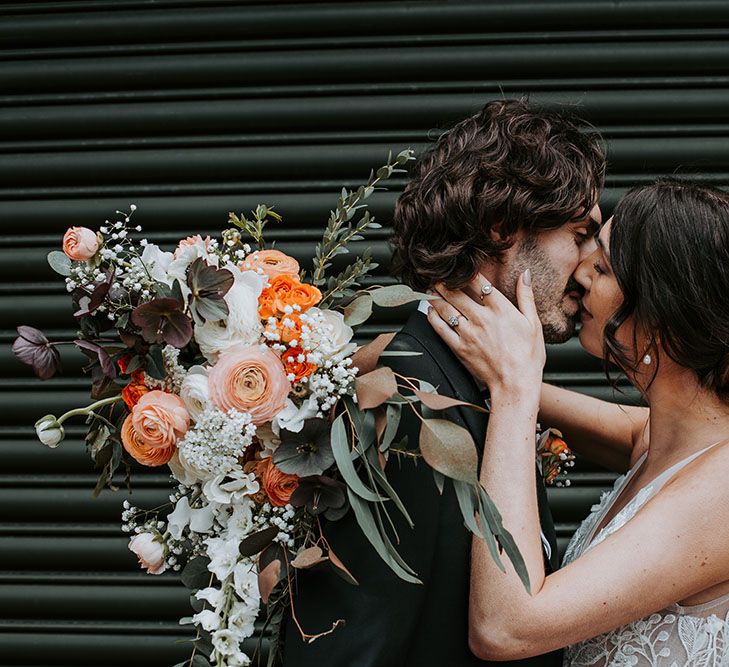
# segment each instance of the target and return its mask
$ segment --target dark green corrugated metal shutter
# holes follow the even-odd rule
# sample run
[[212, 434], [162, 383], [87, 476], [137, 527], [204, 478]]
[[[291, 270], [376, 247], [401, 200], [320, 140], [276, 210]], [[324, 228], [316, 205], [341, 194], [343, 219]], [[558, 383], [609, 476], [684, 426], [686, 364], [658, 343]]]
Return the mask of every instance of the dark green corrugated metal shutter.
[[[173, 576], [147, 577], [138, 571], [119, 530], [120, 494], [91, 499], [93, 476], [77, 430], [53, 453], [38, 445], [29, 426], [39, 415], [83, 403], [88, 394], [78, 355], [66, 364], [67, 376], [41, 385], [11, 355], [15, 324], [28, 323], [68, 340], [74, 326], [65, 292], [43, 259], [69, 224], [96, 226], [116, 209], [138, 203], [137, 218], [151, 240], [164, 244], [186, 233], [218, 231], [230, 210], [243, 211], [260, 201], [277, 205], [287, 222], [272, 232], [284, 250], [306, 256], [342, 183], [355, 184], [392, 149], [424, 146], [432, 128], [443, 128], [495, 97], [529, 93], [536, 102], [573, 105], [605, 132], [610, 142], [610, 174], [604, 204], [608, 213], [626, 187], [681, 168], [722, 185], [729, 169], [726, 109], [729, 102], [729, 3], [723, 1], [397, 2], [260, 3], [193, 0], [70, 0], [63, 2], [19, 2], [0, 5], [0, 276], [2, 407], [0, 421], [0, 654], [7, 665], [166, 665], [188, 653], [176, 618], [187, 613], [186, 593]], [[562, 537], [566, 539], [610, 477], [583, 464], [573, 476], [574, 486], [551, 494]], [[574, 341], [550, 351], [549, 378], [594, 394], [608, 395], [598, 364], [583, 355]], [[166, 497], [166, 478], [147, 471], [137, 476], [134, 504], [152, 506]], [[374, 200], [374, 212], [387, 223], [400, 182]], [[386, 230], [370, 242], [384, 269], [387, 265]], [[396, 320], [379, 322], [369, 333], [398, 326]]]

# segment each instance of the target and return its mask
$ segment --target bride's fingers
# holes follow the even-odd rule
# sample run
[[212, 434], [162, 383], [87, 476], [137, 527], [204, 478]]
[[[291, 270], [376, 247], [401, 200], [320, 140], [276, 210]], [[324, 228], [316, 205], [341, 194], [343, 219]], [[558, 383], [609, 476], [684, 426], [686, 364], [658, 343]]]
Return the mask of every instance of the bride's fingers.
[[[441, 298], [438, 298], [427, 301], [432, 308], [444, 322], [448, 323], [450, 322], [449, 326], [455, 328], [464, 323], [467, 319], [461, 312], [447, 301]], [[457, 321], [458, 323], [453, 327], [453, 323]]]
[[532, 282], [531, 270], [527, 269], [519, 278], [517, 284], [517, 300], [519, 309], [531, 324], [541, 328], [541, 324], [535, 303]]
[[459, 336], [455, 329], [443, 319], [436, 308], [434, 307], [428, 309], [427, 317], [432, 327], [454, 352], [459, 342]]

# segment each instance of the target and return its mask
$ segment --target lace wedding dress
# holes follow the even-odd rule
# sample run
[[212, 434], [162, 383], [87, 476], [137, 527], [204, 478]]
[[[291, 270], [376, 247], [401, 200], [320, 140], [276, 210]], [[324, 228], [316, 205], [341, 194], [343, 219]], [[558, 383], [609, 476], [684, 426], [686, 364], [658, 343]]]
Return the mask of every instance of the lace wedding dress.
[[[677, 604], [599, 636], [565, 648], [564, 667], [654, 667], [729, 667], [729, 594], [696, 606], [681, 606]], [[647, 451], [628, 473], [617, 479], [612, 490], [603, 494], [599, 503], [593, 506], [591, 513], [575, 533], [566, 550], [563, 565], [567, 565], [615, 532], [632, 518], [662, 487], [675, 473], [695, 458], [715, 445], [711, 446], [690, 456], [664, 472], [643, 489], [594, 536], [595, 531], [629, 481], [644, 462]]]

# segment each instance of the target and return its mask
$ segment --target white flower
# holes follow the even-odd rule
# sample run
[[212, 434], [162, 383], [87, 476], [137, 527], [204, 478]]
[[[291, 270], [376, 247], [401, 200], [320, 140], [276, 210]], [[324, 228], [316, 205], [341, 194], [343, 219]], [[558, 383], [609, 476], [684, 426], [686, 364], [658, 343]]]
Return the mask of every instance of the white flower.
[[153, 533], [146, 532], [135, 535], [131, 538], [128, 547], [138, 558], [141, 566], [150, 574], [160, 574], [166, 570], [167, 566], [165, 559], [166, 555], [164, 546]]
[[233, 579], [236, 595], [244, 602], [257, 606], [260, 596], [259, 592], [257, 575], [251, 563], [249, 562], [239, 562], [235, 567], [233, 571]]
[[224, 298], [228, 306], [229, 312], [227, 320], [209, 321], [194, 327], [194, 336], [204, 356], [213, 364], [221, 352], [236, 343], [256, 344], [260, 339], [263, 329], [258, 310], [258, 300], [264, 284], [262, 277], [251, 271], [242, 272], [232, 264], [227, 264], [226, 268], [234, 274], [234, 283]]
[[249, 657], [244, 653], [240, 651], [237, 651], [227, 656], [227, 663], [228, 667], [247, 667], [251, 665], [251, 661]]
[[261, 458], [267, 458], [273, 455], [281, 442], [280, 438], [273, 431], [271, 423], [260, 424], [257, 428], [256, 436], [263, 448], [260, 453]]
[[206, 242], [198, 235], [193, 243], [178, 246], [169, 265], [168, 272], [171, 279], [178, 278], [184, 286], [187, 278], [187, 269], [197, 258], [201, 258], [209, 265], [217, 267], [219, 263], [217, 255], [209, 251]]
[[220, 627], [221, 621], [219, 615], [211, 610], [206, 609], [191, 617], [194, 623], [202, 626], [204, 630], [211, 632], [216, 630]]
[[249, 602], [243, 603], [237, 602], [233, 604], [228, 618], [229, 626], [231, 625], [243, 636], [251, 636], [255, 630], [255, 622], [260, 604], [260, 600], [257, 598]]
[[324, 355], [324, 359], [348, 356], [356, 349], [356, 344], [350, 342], [353, 336], [353, 329], [345, 323], [343, 314], [337, 311], [313, 307], [307, 310], [307, 315], [313, 318], [320, 316], [323, 318], [325, 326], [323, 331], [315, 331], [314, 336], [325, 339], [329, 353]]
[[173, 512], [168, 515], [167, 520], [169, 532], [174, 539], [180, 539], [185, 528], [189, 525], [191, 530], [196, 533], [206, 533], [210, 531], [213, 525], [218, 507], [218, 503], [210, 503], [198, 508], [190, 508], [188, 496], [184, 496], [179, 499]]
[[199, 600], [203, 600], [209, 603], [217, 612], [221, 609], [225, 599], [225, 595], [222, 589], [210, 587], [198, 590], [195, 594], [195, 597]]
[[194, 365], [189, 370], [182, 383], [180, 393], [180, 397], [183, 401], [193, 421], [197, 421], [201, 415], [210, 404], [209, 399], [208, 371], [205, 367], [198, 365]]
[[229, 629], [215, 631], [212, 635], [212, 643], [214, 648], [220, 655], [227, 656], [239, 651], [238, 650], [238, 637]]
[[227, 520], [225, 524], [228, 537], [235, 537], [241, 540], [253, 531], [254, 526], [253, 521], [253, 501], [247, 498], [243, 498], [236, 501], [231, 514], [223, 513], [221, 519], [227, 516]]
[[189, 501], [187, 496], [182, 496], [177, 502], [174, 511], [167, 516], [168, 529], [172, 537], [177, 540], [181, 539], [184, 529], [189, 525], [190, 519], [190, 508]]
[[218, 475], [206, 482], [203, 487], [203, 492], [209, 500], [222, 504], [233, 504], [241, 498], [255, 494], [260, 490], [260, 485], [253, 474], [244, 472], [241, 467], [233, 469], [226, 473]]
[[[142, 263], [153, 280], [167, 284], [171, 286], [172, 282], [168, 274], [168, 270], [172, 261], [173, 257], [172, 253], [162, 251], [156, 244], [147, 244], [142, 252], [141, 259]], [[130, 261], [134, 266], [139, 264], [139, 258], [134, 258]]]
[[172, 458], [168, 462], [168, 466], [173, 476], [182, 484], [189, 487], [198, 482], [208, 480], [212, 475], [212, 473], [198, 468], [191, 464], [183, 451], [178, 447], [173, 454]]
[[301, 431], [304, 425], [305, 420], [316, 416], [318, 409], [318, 405], [315, 395], [310, 395], [299, 408], [289, 397], [287, 400], [286, 405], [273, 419], [271, 423], [271, 428], [274, 434], [278, 436], [281, 429], [285, 429], [289, 431], [297, 433]]
[[55, 448], [64, 438], [64, 430], [62, 426], [53, 415], [46, 415], [40, 419], [35, 423], [35, 427], [37, 436], [42, 443], [51, 448]]
[[205, 540], [207, 550], [207, 554], [211, 561], [207, 569], [214, 574], [222, 583], [231, 574], [239, 558], [239, 540], [235, 538], [230, 539], [226, 539], [215, 537], [210, 537]]

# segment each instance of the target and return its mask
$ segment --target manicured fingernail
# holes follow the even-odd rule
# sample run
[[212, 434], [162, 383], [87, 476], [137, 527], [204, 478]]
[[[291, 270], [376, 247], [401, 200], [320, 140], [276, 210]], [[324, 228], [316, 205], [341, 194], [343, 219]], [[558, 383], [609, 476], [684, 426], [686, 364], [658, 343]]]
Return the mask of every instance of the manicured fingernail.
[[524, 273], [524, 276], [523, 281], [525, 285], [530, 286], [532, 285], [532, 278], [531, 269], [527, 269]]

